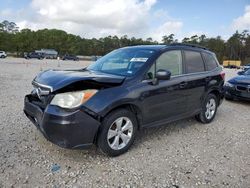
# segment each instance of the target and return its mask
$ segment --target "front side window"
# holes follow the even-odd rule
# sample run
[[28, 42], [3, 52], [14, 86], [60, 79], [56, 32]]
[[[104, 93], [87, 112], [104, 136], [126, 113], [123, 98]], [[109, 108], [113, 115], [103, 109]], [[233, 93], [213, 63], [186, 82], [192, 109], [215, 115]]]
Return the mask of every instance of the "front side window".
[[184, 51], [185, 60], [186, 66], [186, 72], [188, 73], [192, 73], [201, 72], [205, 71], [204, 63], [200, 52], [192, 51]]
[[[159, 70], [167, 70], [171, 72], [171, 76], [179, 75], [182, 74], [182, 54], [180, 50], [171, 50], [173, 51], [168, 51], [160, 55], [160, 57], [156, 60], [156, 72]], [[150, 69], [147, 74], [147, 77], [150, 79], [154, 78], [155, 74], [155, 70], [154, 67], [155, 65], [153, 65]]]
[[180, 50], [172, 50], [174, 51], [169, 51], [162, 54], [156, 61], [156, 71], [157, 71], [161, 69], [170, 71], [172, 76], [177, 75], [183, 74], [182, 73], [182, 55]]
[[115, 50], [110, 53], [99, 59], [94, 63], [90, 65], [87, 69], [89, 70], [98, 71], [106, 73], [119, 75], [126, 76], [131, 76], [133, 75], [143, 67], [148, 60], [155, 52], [154, 50], [144, 49], [126, 48], [121, 49]]

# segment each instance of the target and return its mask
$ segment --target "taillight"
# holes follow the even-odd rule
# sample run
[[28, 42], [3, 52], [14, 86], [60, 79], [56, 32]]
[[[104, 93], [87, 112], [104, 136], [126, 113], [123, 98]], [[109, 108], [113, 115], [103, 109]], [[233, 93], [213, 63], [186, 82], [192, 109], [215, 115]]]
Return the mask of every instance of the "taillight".
[[221, 78], [225, 81], [225, 72], [221, 72], [220, 74]]

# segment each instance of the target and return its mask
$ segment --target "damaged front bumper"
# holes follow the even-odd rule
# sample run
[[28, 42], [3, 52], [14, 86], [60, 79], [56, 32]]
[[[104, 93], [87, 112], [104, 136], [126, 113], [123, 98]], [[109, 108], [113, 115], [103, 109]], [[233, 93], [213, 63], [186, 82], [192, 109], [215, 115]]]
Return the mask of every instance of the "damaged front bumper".
[[37, 105], [33, 103], [32, 104], [31, 95], [26, 95], [24, 103], [24, 112], [26, 115], [48, 140], [57, 145], [64, 148], [86, 148], [90, 146], [94, 143], [97, 132], [100, 125], [100, 122], [87, 113], [80, 109], [75, 110], [73, 111], [69, 111], [56, 106], [51, 105], [47, 105], [47, 106], [44, 110]]

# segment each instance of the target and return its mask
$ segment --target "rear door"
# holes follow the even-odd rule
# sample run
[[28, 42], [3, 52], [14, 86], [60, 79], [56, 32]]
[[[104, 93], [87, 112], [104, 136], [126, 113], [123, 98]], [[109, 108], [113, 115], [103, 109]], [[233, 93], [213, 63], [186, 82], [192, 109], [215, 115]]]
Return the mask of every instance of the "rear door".
[[205, 92], [207, 75], [205, 71], [205, 65], [201, 54], [200, 51], [190, 50], [184, 50], [183, 52], [184, 56], [185, 68], [186, 79], [187, 89], [187, 108], [189, 109], [189, 113], [192, 114], [201, 109], [201, 105], [203, 100], [203, 96]]

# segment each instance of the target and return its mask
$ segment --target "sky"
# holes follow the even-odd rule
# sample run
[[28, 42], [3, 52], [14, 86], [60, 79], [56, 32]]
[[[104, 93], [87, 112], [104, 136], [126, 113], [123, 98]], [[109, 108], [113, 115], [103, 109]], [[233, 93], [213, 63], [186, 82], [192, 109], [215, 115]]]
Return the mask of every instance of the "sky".
[[250, 30], [250, 0], [209, 0], [205, 1], [197, 0], [107, 0], [0, 0], [0, 22], [4, 20], [13, 21], [18, 25], [20, 29], [27, 28], [34, 30], [46, 28], [53, 28], [65, 30], [66, 32], [78, 35], [85, 38], [102, 37], [110, 35], [136, 37], [145, 39], [150, 37], [160, 42], [163, 35], [175, 34], [175, 37], [180, 40], [185, 37], [189, 37], [196, 34], [199, 35], [204, 34], [209, 37], [221, 36], [223, 39], [227, 39], [236, 31]]

